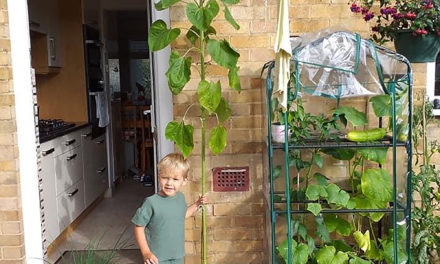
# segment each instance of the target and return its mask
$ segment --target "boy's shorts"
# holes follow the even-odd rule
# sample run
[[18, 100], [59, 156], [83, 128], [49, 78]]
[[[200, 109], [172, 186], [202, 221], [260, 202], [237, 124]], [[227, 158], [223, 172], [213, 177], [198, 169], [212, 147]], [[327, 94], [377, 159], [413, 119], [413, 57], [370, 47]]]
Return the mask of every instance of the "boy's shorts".
[[174, 259], [162, 261], [159, 262], [159, 264], [184, 264], [184, 258], [180, 258], [178, 259]]

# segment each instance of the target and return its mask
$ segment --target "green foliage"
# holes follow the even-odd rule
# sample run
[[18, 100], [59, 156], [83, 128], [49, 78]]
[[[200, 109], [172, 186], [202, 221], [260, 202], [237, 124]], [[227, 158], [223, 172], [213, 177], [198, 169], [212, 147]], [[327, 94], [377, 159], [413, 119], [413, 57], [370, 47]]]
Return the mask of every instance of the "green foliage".
[[433, 263], [432, 251], [440, 256], [440, 239], [438, 235], [440, 232], [440, 217], [437, 213], [440, 209], [440, 193], [436, 186], [440, 186], [440, 171], [432, 164], [431, 160], [432, 156], [440, 154], [440, 146], [438, 142], [434, 140], [429, 140], [427, 132], [427, 126], [438, 124], [432, 114], [432, 105], [427, 101], [423, 101], [423, 105], [415, 107], [414, 111], [413, 126], [413, 137], [414, 149], [419, 149], [419, 151], [414, 153], [414, 159], [419, 166], [419, 172], [413, 172], [412, 182], [413, 190], [420, 198], [420, 204], [414, 202], [412, 218], [412, 224], [414, 237], [412, 247], [412, 263], [419, 264], [424, 264]]
[[358, 231], [357, 231], [353, 233], [353, 237], [355, 238], [356, 242], [361, 250], [365, 252], [369, 250], [370, 250], [371, 247], [370, 234], [368, 229], [363, 235], [362, 232]]
[[361, 126], [367, 124], [367, 119], [365, 113], [359, 111], [352, 107], [338, 107], [333, 113], [339, 116], [344, 116], [344, 118], [355, 126]]
[[340, 251], [336, 252], [336, 249], [332, 246], [326, 246], [324, 247], [318, 251], [316, 258], [318, 264], [343, 264], [348, 263], [348, 254]]
[[366, 160], [373, 161], [378, 163], [382, 165], [385, 163], [387, 155], [388, 148], [363, 148], [358, 150], [359, 154]]
[[168, 80], [168, 84], [170, 89], [173, 94], [179, 94], [185, 85], [190, 79], [191, 71], [190, 69], [191, 65], [191, 57], [184, 58], [186, 57], [180, 57], [178, 52], [174, 51], [170, 54], [169, 66], [170, 66], [166, 74]]
[[226, 146], [226, 141], [227, 133], [226, 128], [224, 128], [221, 124], [214, 128], [212, 129], [209, 141], [209, 146], [212, 152], [216, 155], [222, 152], [223, 150]]
[[390, 179], [391, 177], [388, 172], [384, 169], [367, 169], [362, 176], [362, 181], [361, 185], [362, 189], [362, 193], [371, 200], [375, 201], [384, 202], [388, 202], [392, 200], [393, 196], [393, 188]]
[[[297, 243], [294, 239], [291, 240], [292, 264], [306, 264], [308, 259], [308, 254], [309, 254], [307, 245], [302, 243]], [[288, 255], [288, 242], [286, 239], [282, 244], [277, 247], [277, 249], [279, 253], [285, 262], [287, 263]]]
[[312, 214], [316, 216], [320, 213], [322, 209], [321, 204], [317, 203], [309, 203], [307, 206], [307, 210], [311, 212]]
[[343, 236], [349, 236], [351, 233], [353, 228], [351, 224], [346, 220], [341, 217], [334, 214], [328, 214], [324, 216], [324, 218], [325, 224], [329, 232], [331, 232], [335, 231], [339, 234]]
[[185, 125], [184, 122], [180, 122], [180, 123], [172, 121], [173, 122], [168, 123], [165, 133], [167, 139], [175, 142], [177, 146], [181, 149], [182, 153], [185, 157], [189, 156], [194, 146], [193, 141], [193, 127], [189, 125]]
[[202, 80], [199, 84], [197, 92], [199, 101], [202, 107], [203, 107], [209, 111], [209, 113], [210, 113], [214, 112], [217, 108], [220, 102], [221, 98], [221, 89], [220, 82], [215, 83], [213, 82], [209, 82]]
[[157, 20], [151, 25], [149, 33], [148, 41], [149, 47], [151, 51], [157, 51], [162, 49], [169, 45], [172, 42], [180, 35], [180, 29], [168, 29], [166, 23], [162, 20]]

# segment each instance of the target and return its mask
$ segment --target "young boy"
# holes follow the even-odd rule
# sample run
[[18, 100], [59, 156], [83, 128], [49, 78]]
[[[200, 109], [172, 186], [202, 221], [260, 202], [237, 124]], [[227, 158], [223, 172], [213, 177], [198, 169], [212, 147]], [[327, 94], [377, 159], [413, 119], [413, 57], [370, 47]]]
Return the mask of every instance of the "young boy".
[[199, 206], [207, 202], [207, 196], [202, 196], [194, 203], [187, 207], [184, 195], [178, 190], [186, 183], [189, 167], [189, 163], [180, 153], [171, 153], [164, 157], [158, 164], [159, 183], [161, 188], [160, 192], [147, 198], [131, 220], [135, 225], [134, 229], [135, 237], [144, 260], [144, 264], [183, 264], [185, 255], [184, 246], [184, 233], [185, 219], [193, 215], [197, 210]]

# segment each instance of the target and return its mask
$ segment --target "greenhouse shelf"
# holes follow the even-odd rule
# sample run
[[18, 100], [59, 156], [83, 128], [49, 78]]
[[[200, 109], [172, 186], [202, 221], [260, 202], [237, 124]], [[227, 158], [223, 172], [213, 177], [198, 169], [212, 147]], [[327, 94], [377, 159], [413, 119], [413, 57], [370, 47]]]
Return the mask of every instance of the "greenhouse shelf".
[[[291, 40], [293, 52], [289, 87], [283, 92], [287, 94], [286, 112], [278, 104], [283, 101], [279, 91], [274, 92], [275, 61], [269, 62], [262, 68], [266, 82], [266, 104], [265, 111], [267, 132], [264, 185], [266, 213], [266, 246], [269, 253], [268, 263], [291, 264], [322, 263], [380, 263], [395, 264], [410, 263], [411, 224], [412, 130], [412, 68], [406, 58], [388, 49], [378, 46], [354, 33], [339, 31], [328, 31], [301, 36]], [[284, 131], [277, 139], [284, 138], [284, 143], [274, 142], [272, 132], [274, 121], [281, 123]], [[350, 138], [349, 133], [359, 136]]]

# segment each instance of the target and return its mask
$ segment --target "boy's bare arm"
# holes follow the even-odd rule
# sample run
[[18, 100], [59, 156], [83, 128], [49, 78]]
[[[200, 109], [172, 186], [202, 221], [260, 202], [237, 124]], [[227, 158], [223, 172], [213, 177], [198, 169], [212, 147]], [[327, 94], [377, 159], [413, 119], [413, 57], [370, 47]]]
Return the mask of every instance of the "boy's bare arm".
[[202, 204], [204, 204], [208, 203], [208, 199], [206, 194], [202, 196], [199, 196], [199, 199], [188, 207], [186, 213], [186, 218], [193, 216], [198, 209]]
[[148, 245], [148, 243], [145, 236], [145, 232], [144, 231], [145, 227], [135, 225], [134, 227], [134, 231], [135, 237], [140, 249], [142, 255], [144, 260], [144, 264], [158, 264], [159, 262], [157, 258], [151, 251]]

